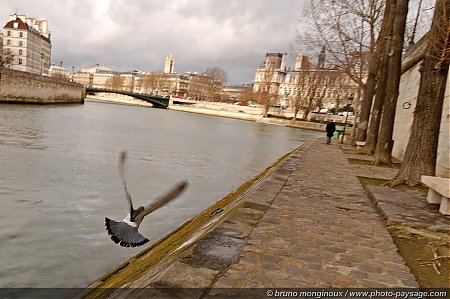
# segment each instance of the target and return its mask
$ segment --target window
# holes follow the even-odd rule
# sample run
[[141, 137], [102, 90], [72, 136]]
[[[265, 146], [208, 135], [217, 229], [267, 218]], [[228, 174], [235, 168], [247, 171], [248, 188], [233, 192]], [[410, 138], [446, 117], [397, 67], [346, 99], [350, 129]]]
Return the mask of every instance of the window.
[[22, 47], [23, 45], [23, 41], [19, 41], [19, 46]]
[[8, 37], [11, 36], [11, 31], [7, 31], [7, 35]]
[[20, 57], [18, 60], [18, 64], [21, 65], [22, 65], [22, 59]]
[[10, 41], [8, 38], [7, 43], [8, 46], [11, 45], [11, 39]]
[[23, 55], [23, 50], [21, 48], [19, 51], [19, 55]]
[[23, 37], [23, 32], [20, 32], [19, 35], [19, 37]]

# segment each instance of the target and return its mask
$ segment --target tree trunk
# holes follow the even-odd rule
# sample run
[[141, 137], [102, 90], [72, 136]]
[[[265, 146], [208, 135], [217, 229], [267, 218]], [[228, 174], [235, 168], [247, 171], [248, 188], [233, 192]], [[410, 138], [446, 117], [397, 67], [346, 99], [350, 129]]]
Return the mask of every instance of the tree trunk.
[[304, 112], [303, 119], [306, 120], [307, 120], [307, 118], [311, 111], [313, 107], [314, 96], [310, 96], [308, 100], [308, 103]]
[[266, 94], [264, 94], [265, 100], [264, 99], [264, 104], [263, 117], [266, 118], [268, 117], [268, 114], [270, 102], [270, 93]]
[[416, 106], [414, 112], [414, 117], [407, 146], [402, 165], [396, 177], [389, 182], [391, 186], [402, 184], [407, 184], [412, 186], [420, 184], [421, 175], [435, 175], [437, 149], [439, 138], [439, 134], [444, 96], [449, 68], [450, 33], [448, 16], [450, 15], [450, 0], [437, 0], [432, 23], [428, 38], [426, 55], [420, 68], [421, 76]]
[[356, 99], [355, 111], [352, 124], [351, 137], [352, 142], [352, 146], [356, 146], [356, 142], [355, 144], [356, 138], [356, 123], [358, 112], [359, 111], [360, 111], [361, 102], [360, 98], [361, 100], [362, 95], [361, 95], [363, 87], [360, 87], [357, 92], [355, 99]]
[[368, 154], [373, 154], [376, 147], [383, 103], [386, 93], [388, 71], [388, 64], [389, 52], [392, 36], [397, 0], [387, 0], [385, 12], [382, 27], [386, 30], [379, 39], [384, 39], [382, 48], [380, 48], [381, 53], [378, 71], [378, 78], [375, 97], [373, 105], [369, 128], [366, 142], [365, 149]]
[[295, 123], [295, 122], [297, 118], [298, 113], [300, 109], [300, 100], [297, 94], [296, 100], [295, 98], [294, 111], [294, 115], [292, 119], [291, 118], [291, 123]]
[[356, 140], [362, 142], [366, 141], [367, 136], [367, 132], [370, 116], [370, 111], [372, 106], [373, 100], [373, 96], [375, 92], [376, 81], [373, 77], [373, 74], [369, 74], [368, 77], [367, 83], [364, 89], [363, 98], [361, 104], [361, 109], [359, 117], [359, 122], [357, 127], [357, 131]]
[[375, 163], [390, 164], [391, 162], [391, 156], [393, 145], [392, 135], [393, 135], [394, 120], [399, 92], [400, 79], [401, 75], [401, 64], [405, 30], [408, 11], [408, 6], [409, 0], [397, 0], [396, 13], [394, 25], [392, 42], [389, 57], [388, 70], [389, 70], [387, 83], [386, 98], [383, 105], [383, 111], [380, 125], [379, 136], [377, 143], [375, 155]]
[[[377, 81], [378, 63], [382, 47], [383, 47], [384, 39], [379, 37], [384, 35], [385, 30], [382, 26], [381, 31], [376, 41], [374, 41], [375, 35], [375, 29], [372, 24], [370, 27], [371, 34], [370, 53], [367, 66], [368, 72], [366, 83], [362, 91], [362, 98], [356, 137], [356, 141], [364, 142], [367, 138], [367, 131], [369, 123], [370, 117], [370, 113], [372, 108], [373, 98], [375, 94], [375, 90]], [[371, 1], [371, 6], [374, 10], [374, 1]]]
[[375, 93], [376, 81], [377, 76], [376, 74], [378, 66], [378, 57], [375, 53], [371, 53], [370, 56], [368, 66], [369, 71], [368, 75], [367, 82], [364, 87], [363, 98], [361, 105], [361, 109], [359, 122], [357, 132], [357, 140], [362, 142], [366, 141], [367, 135], [367, 130], [370, 117], [370, 113], [372, 106], [373, 101], [373, 97]]

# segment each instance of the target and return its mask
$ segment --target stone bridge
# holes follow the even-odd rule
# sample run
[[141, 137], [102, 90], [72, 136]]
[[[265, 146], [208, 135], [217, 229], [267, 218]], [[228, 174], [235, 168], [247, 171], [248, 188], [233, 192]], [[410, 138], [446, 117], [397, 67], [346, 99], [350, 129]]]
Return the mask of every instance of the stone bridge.
[[92, 93], [113, 93], [120, 94], [132, 97], [152, 104], [155, 108], [160, 108], [164, 109], [168, 108], [170, 100], [170, 99], [166, 97], [162, 97], [146, 94], [134, 93], [134, 92], [118, 90], [104, 89], [90, 87], [86, 87], [86, 92], [87, 94]]

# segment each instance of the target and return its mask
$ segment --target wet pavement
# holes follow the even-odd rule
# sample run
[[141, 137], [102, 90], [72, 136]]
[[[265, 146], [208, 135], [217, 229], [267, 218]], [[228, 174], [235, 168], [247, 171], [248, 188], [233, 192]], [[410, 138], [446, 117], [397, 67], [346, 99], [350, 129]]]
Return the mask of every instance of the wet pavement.
[[[359, 159], [347, 145], [343, 147], [339, 144], [326, 145], [322, 138], [305, 145], [295, 152], [273, 173], [242, 198], [237, 203], [226, 215], [222, 222], [186, 251], [172, 264], [147, 280], [141, 278], [138, 283], [128, 282], [127, 287], [161, 288], [157, 294], [177, 298], [186, 298], [186, 292], [176, 296], [173, 289], [196, 288], [189, 296], [196, 298], [220, 298], [225, 295], [230, 295], [229, 288], [418, 288], [419, 284], [399, 253], [387, 228], [391, 225], [408, 227], [412, 229], [440, 233], [438, 237], [448, 241], [450, 217], [440, 214], [437, 206], [427, 203], [425, 191], [402, 191], [375, 185], [364, 188], [358, 177], [367, 177], [391, 179], [398, 169], [350, 163], [349, 159]], [[145, 289], [127, 291], [138, 297]]]

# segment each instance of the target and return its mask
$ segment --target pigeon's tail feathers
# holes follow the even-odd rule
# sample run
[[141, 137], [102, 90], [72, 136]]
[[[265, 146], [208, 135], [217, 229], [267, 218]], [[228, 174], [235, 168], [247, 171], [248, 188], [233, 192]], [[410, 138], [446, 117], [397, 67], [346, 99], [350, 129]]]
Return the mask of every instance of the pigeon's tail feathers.
[[115, 243], [123, 247], [137, 247], [142, 245], [150, 241], [142, 235], [137, 229], [124, 222], [119, 222], [105, 217], [105, 224], [108, 234]]

